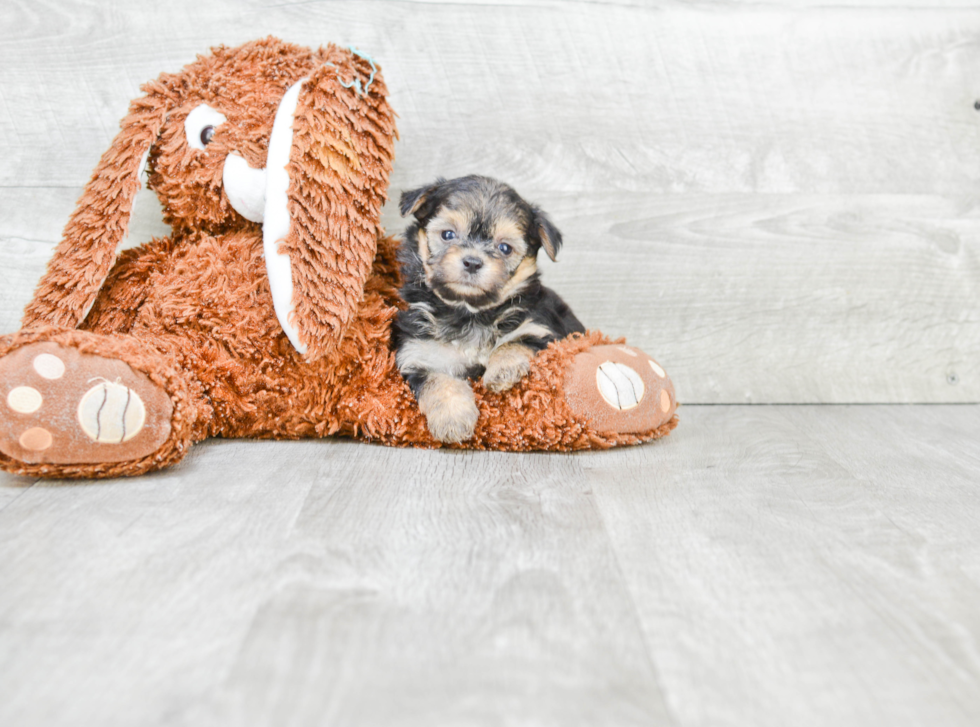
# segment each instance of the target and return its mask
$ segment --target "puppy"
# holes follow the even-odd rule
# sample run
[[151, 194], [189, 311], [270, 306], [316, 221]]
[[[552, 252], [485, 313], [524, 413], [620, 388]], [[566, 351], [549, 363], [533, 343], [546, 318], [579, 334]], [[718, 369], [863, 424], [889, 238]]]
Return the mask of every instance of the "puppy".
[[399, 313], [395, 327], [396, 364], [417, 400], [432, 435], [441, 442], [462, 442], [472, 437], [479, 412], [467, 379], [479, 377], [490, 391], [501, 392], [512, 388], [528, 371], [531, 358], [551, 342], [585, 329], [565, 302], [539, 281], [536, 258], [541, 247], [555, 261], [563, 237], [543, 212], [523, 200], [511, 187], [489, 178], [475, 175], [451, 180], [438, 179], [434, 184], [403, 193], [400, 205], [401, 216], [413, 215], [414, 221], [405, 232], [399, 254], [403, 279], [402, 296], [409, 308]]

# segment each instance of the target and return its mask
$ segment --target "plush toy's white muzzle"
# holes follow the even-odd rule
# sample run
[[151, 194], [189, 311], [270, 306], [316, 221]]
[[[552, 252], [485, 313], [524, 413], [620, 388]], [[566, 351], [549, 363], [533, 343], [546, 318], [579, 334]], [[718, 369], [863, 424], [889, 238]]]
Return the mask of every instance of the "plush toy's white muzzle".
[[254, 222], [262, 222], [264, 218], [266, 199], [267, 174], [265, 169], [255, 169], [249, 166], [246, 160], [238, 154], [233, 152], [226, 157], [223, 172], [223, 182], [227, 196], [234, 209], [247, 219]]
[[293, 286], [289, 256], [278, 253], [278, 243], [288, 235], [290, 227], [287, 194], [290, 181], [286, 169], [292, 144], [292, 124], [301, 88], [306, 79], [302, 79], [288, 89], [278, 107], [269, 141], [266, 169], [254, 169], [238, 154], [232, 153], [226, 158], [223, 171], [223, 180], [226, 194], [234, 209], [248, 220], [262, 223], [264, 251], [268, 276], [277, 318], [295, 349], [303, 355], [308, 348], [300, 342], [298, 330], [289, 319], [293, 309]]

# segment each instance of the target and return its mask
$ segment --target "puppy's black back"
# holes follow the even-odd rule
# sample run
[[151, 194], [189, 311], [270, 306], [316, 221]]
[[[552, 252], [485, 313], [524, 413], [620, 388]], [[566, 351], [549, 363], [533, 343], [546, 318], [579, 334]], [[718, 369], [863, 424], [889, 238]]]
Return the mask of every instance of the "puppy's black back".
[[447, 304], [426, 287], [417, 255], [404, 255], [402, 259], [404, 284], [400, 291], [402, 297], [409, 306], [408, 310], [400, 311], [396, 319], [393, 344], [397, 347], [400, 341], [408, 339], [431, 339], [450, 340], [463, 337], [475, 328], [491, 329], [497, 338], [509, 335], [528, 320], [550, 331], [549, 335], [523, 337], [521, 341], [536, 351], [544, 349], [552, 340], [559, 340], [572, 333], [583, 333], [586, 329], [568, 305], [555, 291], [542, 285], [536, 273], [520, 295], [505, 301], [495, 307], [474, 312], [462, 307]]
[[536, 350], [546, 347], [550, 340], [559, 340], [572, 333], [585, 333], [585, 327], [575, 315], [569, 306], [556, 292], [538, 283], [540, 294], [538, 302], [529, 307], [530, 316], [534, 321], [555, 332], [555, 336], [542, 344]]

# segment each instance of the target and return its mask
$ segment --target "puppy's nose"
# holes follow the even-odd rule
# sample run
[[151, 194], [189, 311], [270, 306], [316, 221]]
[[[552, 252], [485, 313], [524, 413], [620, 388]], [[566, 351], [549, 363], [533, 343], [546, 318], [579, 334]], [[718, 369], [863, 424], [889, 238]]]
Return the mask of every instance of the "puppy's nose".
[[483, 261], [474, 256], [467, 256], [462, 259], [462, 264], [466, 271], [470, 273], [476, 273], [483, 267]]

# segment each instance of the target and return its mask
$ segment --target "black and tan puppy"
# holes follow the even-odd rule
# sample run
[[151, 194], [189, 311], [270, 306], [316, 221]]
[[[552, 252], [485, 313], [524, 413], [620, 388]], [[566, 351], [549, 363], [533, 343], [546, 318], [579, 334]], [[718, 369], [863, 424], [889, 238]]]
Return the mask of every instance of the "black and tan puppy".
[[395, 336], [397, 365], [416, 397], [432, 436], [443, 442], [461, 442], [472, 437], [479, 413], [467, 378], [481, 377], [486, 388], [498, 392], [511, 388], [527, 373], [532, 356], [553, 341], [585, 329], [561, 297], [540, 283], [536, 260], [540, 248], [554, 261], [563, 238], [544, 213], [526, 202], [511, 187], [484, 176], [470, 176], [436, 183], [402, 194], [400, 209], [403, 216], [414, 215], [415, 221], [406, 231], [400, 252], [403, 280], [401, 294], [409, 307], [397, 317]]

